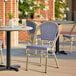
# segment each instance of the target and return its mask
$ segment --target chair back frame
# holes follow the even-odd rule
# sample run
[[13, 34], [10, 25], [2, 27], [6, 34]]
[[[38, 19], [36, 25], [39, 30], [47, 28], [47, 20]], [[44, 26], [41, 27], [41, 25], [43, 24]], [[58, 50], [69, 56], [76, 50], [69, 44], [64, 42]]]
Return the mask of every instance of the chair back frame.
[[69, 35], [71, 35], [76, 26], [76, 25], [75, 23], [70, 31]]
[[36, 23], [35, 23], [31, 21], [28, 21], [27, 19], [26, 24], [27, 26], [34, 27], [32, 28], [34, 29], [30, 30], [29, 31], [30, 34], [34, 34], [36, 29]]
[[46, 22], [41, 24], [37, 27], [37, 28], [34, 35], [33, 44], [34, 46], [34, 42], [36, 44], [38, 40], [37, 37], [37, 31], [42, 27], [40, 26], [44, 26], [44, 24], [51, 23], [56, 25], [57, 27], [57, 31], [58, 31], [56, 36], [54, 40], [50, 41], [52, 40], [45, 40], [39, 39], [42, 43], [42, 46], [44, 42], [47, 41], [49, 43], [49, 47], [51, 42], [52, 43], [52, 47], [55, 47], [56, 42], [60, 34], [59, 27], [57, 23], [53, 22]]

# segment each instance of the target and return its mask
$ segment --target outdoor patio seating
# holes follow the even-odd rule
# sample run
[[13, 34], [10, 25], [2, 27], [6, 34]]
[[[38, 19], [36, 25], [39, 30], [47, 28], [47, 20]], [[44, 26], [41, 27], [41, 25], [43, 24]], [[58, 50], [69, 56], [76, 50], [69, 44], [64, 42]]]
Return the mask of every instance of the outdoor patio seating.
[[[45, 22], [47, 23], [42, 23], [37, 29], [34, 36], [34, 44], [32, 45], [26, 46], [27, 55], [26, 66], [26, 70], [28, 70], [28, 66], [29, 58], [30, 55], [36, 55], [35, 52], [36, 49], [38, 53], [36, 54], [40, 55], [40, 66], [41, 64], [42, 56], [45, 56], [45, 74], [47, 71], [47, 59], [49, 54], [54, 55], [55, 60], [57, 68], [58, 68], [58, 64], [57, 59], [55, 53], [55, 47], [56, 41], [59, 36], [58, 25], [55, 23], [49, 22]], [[41, 36], [41, 44], [36, 44], [37, 41], [36, 36], [37, 38], [37, 34], [36, 34], [39, 29], [40, 29], [41, 33], [40, 38]], [[50, 53], [47, 52], [50, 51]], [[51, 44], [50, 45], [50, 43], [51, 43]]]
[[3, 64], [3, 58], [2, 47], [3, 42], [1, 40], [0, 42], [0, 58], [1, 56], [0, 60], [0, 64]]
[[73, 39], [75, 39], [76, 37], [76, 35], [74, 35], [72, 34], [74, 29], [75, 29], [76, 24], [74, 24], [69, 34], [63, 34], [63, 49], [64, 47], [64, 41], [67, 41], [68, 38], [70, 41], [70, 54], [72, 51]]

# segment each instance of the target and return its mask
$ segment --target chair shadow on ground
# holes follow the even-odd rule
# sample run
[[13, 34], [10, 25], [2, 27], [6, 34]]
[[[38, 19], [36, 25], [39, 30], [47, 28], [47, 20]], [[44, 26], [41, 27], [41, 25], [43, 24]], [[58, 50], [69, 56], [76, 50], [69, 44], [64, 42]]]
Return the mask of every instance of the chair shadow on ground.
[[[45, 64], [44, 65], [43, 62], [41, 67], [39, 62], [37, 62], [29, 61], [29, 64], [35, 66], [42, 68], [43, 65], [44, 68]], [[25, 63], [26, 65], [26, 61], [19, 60], [15, 60], [15, 59], [11, 61], [19, 63]], [[29, 70], [37, 72], [44, 73], [44, 71], [37, 70], [33, 68], [31, 70], [31, 67], [29, 67]], [[55, 68], [56, 70], [57, 67], [53, 65], [47, 65], [47, 66], [51, 68]], [[19, 69], [26, 71], [26, 67], [23, 66]]]

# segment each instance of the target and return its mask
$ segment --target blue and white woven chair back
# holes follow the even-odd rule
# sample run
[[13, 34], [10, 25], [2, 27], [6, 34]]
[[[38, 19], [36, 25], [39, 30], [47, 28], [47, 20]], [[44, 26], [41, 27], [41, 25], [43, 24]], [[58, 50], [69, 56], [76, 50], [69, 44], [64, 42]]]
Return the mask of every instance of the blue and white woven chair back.
[[44, 23], [40, 26], [41, 34], [41, 40], [46, 40], [53, 41], [56, 37], [58, 31], [58, 27], [57, 24], [49, 22], [45, 23]]
[[34, 34], [36, 29], [36, 24], [34, 22], [30, 21], [26, 21], [27, 26], [29, 26], [33, 28], [34, 29], [30, 30], [29, 31], [30, 34]]

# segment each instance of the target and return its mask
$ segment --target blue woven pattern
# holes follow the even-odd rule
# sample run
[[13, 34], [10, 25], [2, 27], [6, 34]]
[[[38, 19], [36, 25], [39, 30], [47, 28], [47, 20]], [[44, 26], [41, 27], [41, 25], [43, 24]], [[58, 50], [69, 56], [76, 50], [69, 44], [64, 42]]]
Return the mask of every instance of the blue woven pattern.
[[72, 38], [76, 38], [76, 35], [63, 35], [63, 37]]
[[44, 40], [48, 40], [53, 41], [54, 40], [56, 36], [58, 31], [57, 26], [56, 24], [48, 22], [49, 23], [46, 23], [42, 24], [40, 28], [41, 30], [41, 39]]
[[40, 39], [41, 37], [41, 35], [37, 35], [37, 39]]
[[33, 45], [25, 47], [31, 49], [43, 50], [47, 50], [51, 49], [51, 46], [44, 46], [36, 45]]
[[0, 40], [0, 44], [3, 44], [2, 40], [1, 42]]
[[33, 28], [32, 30], [29, 30], [29, 34], [34, 34], [36, 29], [36, 24], [34, 22], [30, 21], [26, 21], [27, 26], [29, 26]]

